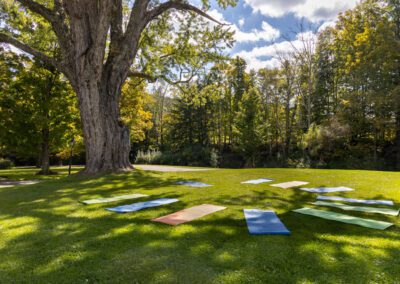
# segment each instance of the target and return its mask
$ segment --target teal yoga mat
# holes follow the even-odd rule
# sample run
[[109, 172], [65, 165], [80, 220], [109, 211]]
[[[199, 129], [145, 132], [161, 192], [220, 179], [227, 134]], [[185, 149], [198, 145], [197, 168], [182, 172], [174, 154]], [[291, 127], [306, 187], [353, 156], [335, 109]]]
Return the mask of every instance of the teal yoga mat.
[[82, 201], [82, 203], [87, 204], [85, 205], [92, 204], [106, 203], [124, 200], [134, 199], [143, 197], [147, 197], [149, 195], [139, 194], [129, 194], [131, 195], [126, 195], [116, 196], [108, 198], [100, 198]]
[[384, 208], [370, 207], [356, 206], [348, 205], [340, 203], [336, 203], [320, 201], [317, 201], [313, 203], [312, 204], [320, 206], [325, 206], [338, 208], [343, 210], [352, 211], [357, 211], [371, 213], [376, 213], [389, 215], [396, 216], [399, 214], [399, 210], [396, 210]]
[[333, 212], [308, 208], [303, 208], [299, 209], [293, 210], [294, 212], [307, 215], [318, 217], [325, 219], [332, 220], [345, 223], [352, 224], [365, 227], [374, 229], [383, 230], [393, 225], [392, 223], [391, 223], [369, 219], [365, 219], [352, 216]]

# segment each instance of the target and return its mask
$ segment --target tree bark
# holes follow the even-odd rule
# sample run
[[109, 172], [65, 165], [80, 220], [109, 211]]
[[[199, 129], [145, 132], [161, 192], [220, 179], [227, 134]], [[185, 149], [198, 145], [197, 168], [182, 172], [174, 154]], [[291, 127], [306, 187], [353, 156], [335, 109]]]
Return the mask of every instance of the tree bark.
[[86, 152], [86, 165], [84, 173], [91, 174], [125, 171], [133, 168], [129, 161], [130, 142], [129, 129], [120, 119], [119, 104], [118, 96], [114, 95], [110, 95], [109, 91], [120, 92], [120, 86], [115, 86], [115, 83], [104, 84], [103, 86], [108, 85], [104, 88], [99, 89], [96, 81], [87, 84], [83, 83], [76, 91], [78, 95]]

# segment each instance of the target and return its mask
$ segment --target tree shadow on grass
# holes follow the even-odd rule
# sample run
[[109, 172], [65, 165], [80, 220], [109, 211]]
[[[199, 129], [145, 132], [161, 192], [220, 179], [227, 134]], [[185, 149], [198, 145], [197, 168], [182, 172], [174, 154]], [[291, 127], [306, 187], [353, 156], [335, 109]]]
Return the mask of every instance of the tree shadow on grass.
[[[207, 203], [226, 205], [227, 209], [198, 220], [175, 227], [149, 221], [154, 218], [196, 205], [189, 197], [197, 192], [175, 190], [176, 179], [164, 178], [141, 172], [131, 174], [107, 176], [94, 181], [67, 179], [60, 182], [46, 182], [36, 188], [0, 190], [0, 200], [9, 201], [12, 205], [0, 208], [0, 235], [4, 233], [6, 237], [0, 247], [0, 282], [23, 282], [27, 280], [38, 283], [85, 282], [89, 283], [108, 282], [155, 283], [295, 283], [302, 282], [335, 283], [395, 282], [400, 276], [398, 269], [400, 256], [400, 232], [397, 227], [384, 231], [377, 231], [293, 213], [289, 210], [302, 207], [313, 201], [316, 196], [305, 192], [279, 189], [251, 190], [237, 196], [228, 195], [208, 196]], [[151, 193], [151, 199], [164, 198], [179, 198], [180, 202], [131, 213], [119, 214], [103, 210], [111, 204], [85, 206], [76, 202], [88, 197], [109, 196], [129, 191]], [[292, 232], [292, 236], [250, 236], [242, 212], [243, 208], [272, 208], [278, 212], [280, 218]], [[124, 205], [138, 201], [123, 201]], [[109, 188], [110, 181], [116, 187]], [[117, 206], [120, 202], [111, 205]]]

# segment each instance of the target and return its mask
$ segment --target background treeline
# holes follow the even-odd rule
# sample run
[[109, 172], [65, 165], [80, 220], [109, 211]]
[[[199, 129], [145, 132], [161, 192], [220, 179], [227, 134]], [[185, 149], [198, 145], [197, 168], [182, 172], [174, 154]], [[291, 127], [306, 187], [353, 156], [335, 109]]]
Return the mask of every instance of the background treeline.
[[[252, 71], [243, 58], [228, 58], [222, 54], [223, 48], [213, 42], [216, 38], [230, 35], [218, 29], [218, 34], [193, 32], [193, 25], [205, 25], [190, 17], [176, 41], [169, 40], [168, 24], [163, 20], [150, 28], [143, 39], [143, 54], [148, 54], [147, 62], [141, 63], [148, 74], [159, 77], [157, 83], [149, 84], [145, 78], [132, 78], [124, 85], [121, 103], [122, 118], [130, 125], [132, 146], [131, 162], [147, 163], [233, 167], [313, 167], [338, 168], [400, 169], [400, 0], [367, 0], [340, 16], [335, 26], [326, 28], [318, 33], [300, 27], [295, 40], [288, 41], [289, 48], [277, 52], [278, 68]], [[84, 163], [84, 149], [76, 97], [68, 83], [58, 72], [29, 57], [0, 47], [0, 157], [12, 160], [17, 165], [41, 165], [43, 173], [49, 172], [49, 164], [59, 164], [67, 161], [70, 151], [70, 141], [74, 139], [74, 163]], [[45, 44], [50, 53], [56, 53], [57, 49], [46, 24], [34, 26], [36, 37], [26, 29], [27, 40], [36, 44]], [[165, 56], [156, 56], [156, 44], [161, 42]], [[163, 65], [175, 68], [171, 75], [161, 72]], [[197, 41], [190, 41], [187, 33], [194, 33]], [[213, 48], [217, 51], [210, 54], [205, 52]]]
[[153, 103], [147, 107], [152, 114], [153, 127], [145, 132], [145, 140], [137, 145], [139, 149], [138, 162], [147, 162], [189, 165], [208, 165], [225, 167], [288, 166], [391, 169], [400, 168], [400, 1], [365, 1], [352, 10], [342, 14], [334, 27], [326, 28], [315, 36], [308, 31], [301, 31], [289, 52], [278, 53], [280, 68], [246, 72], [247, 66], [243, 59], [235, 58], [226, 63], [218, 63], [198, 77], [196, 81], [169, 90], [166, 86], [159, 85], [151, 94]]

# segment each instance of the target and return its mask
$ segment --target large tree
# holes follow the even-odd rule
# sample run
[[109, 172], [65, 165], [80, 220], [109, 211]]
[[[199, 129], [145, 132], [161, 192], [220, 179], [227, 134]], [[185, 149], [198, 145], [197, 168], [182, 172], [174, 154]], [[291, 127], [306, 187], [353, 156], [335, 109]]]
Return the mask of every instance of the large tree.
[[[119, 104], [122, 86], [129, 76], [151, 77], [131, 68], [138, 53], [143, 33], [150, 23], [173, 10], [186, 11], [196, 14], [218, 23], [203, 10], [183, 0], [158, 1], [146, 0], [125, 1], [121, 0], [46, 0], [15, 0], [19, 5], [10, 9], [14, 13], [33, 13], [40, 16], [50, 24], [58, 42], [60, 53], [55, 56], [51, 56], [43, 50], [39, 50], [18, 35], [22, 34], [16, 29], [6, 29], [1, 23], [0, 42], [11, 44], [45, 63], [53, 66], [67, 77], [77, 95], [80, 109], [86, 150], [86, 162], [85, 173], [91, 174], [124, 170], [132, 168], [129, 161], [130, 141], [129, 129], [120, 118]], [[223, 7], [235, 4], [235, 0], [217, 0], [218, 4]], [[208, 1], [202, 0], [204, 8], [210, 7]], [[3, 2], [4, 6], [14, 6]], [[4, 19], [8, 16], [0, 14]], [[33, 23], [32, 32], [35, 30]]]

